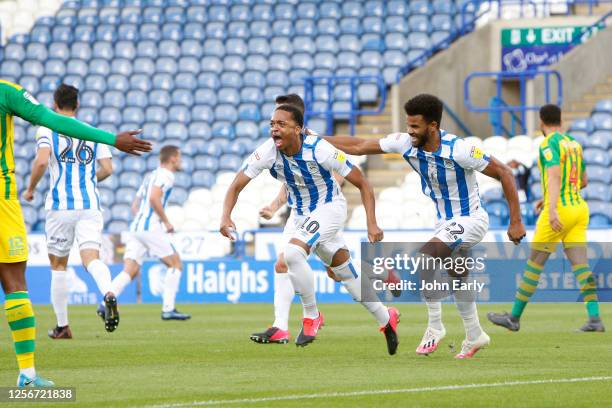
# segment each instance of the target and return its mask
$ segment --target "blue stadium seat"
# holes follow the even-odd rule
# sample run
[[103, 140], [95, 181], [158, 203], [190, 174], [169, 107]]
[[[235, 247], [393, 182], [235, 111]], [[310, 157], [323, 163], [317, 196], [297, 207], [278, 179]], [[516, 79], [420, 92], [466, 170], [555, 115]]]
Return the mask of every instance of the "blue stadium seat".
[[159, 57], [167, 57], [176, 59], [180, 56], [181, 52], [180, 48], [177, 42], [173, 40], [164, 40], [159, 43], [158, 47], [159, 53]]
[[372, 103], [377, 101], [379, 96], [378, 91], [378, 87], [374, 84], [363, 84], [359, 85], [357, 93], [358, 95], [359, 101], [367, 103]]
[[117, 34], [114, 25], [99, 25], [96, 30], [96, 40], [98, 41], [115, 42], [117, 39]]
[[185, 123], [190, 123], [191, 119], [190, 109], [185, 106], [175, 105], [170, 108], [168, 117], [169, 121]]
[[455, 13], [455, 6], [452, 0], [433, 0], [432, 5], [433, 10], [435, 13], [442, 14], [448, 14], [450, 15]]
[[225, 71], [241, 73], [245, 70], [245, 63], [243, 58], [239, 56], [235, 55], [226, 56], [223, 60], [223, 70]]
[[342, 16], [347, 17], [362, 18], [364, 15], [364, 10], [361, 2], [355, 1], [351, 1], [343, 4], [342, 7]]
[[186, 9], [186, 18], [187, 22], [204, 23], [207, 21], [207, 17], [206, 8], [202, 6], [192, 6]]
[[144, 57], [138, 57], [133, 62], [134, 74], [143, 74], [150, 77], [155, 73], [155, 64], [152, 58]]
[[182, 123], [178, 122], [168, 122], [165, 126], [164, 131], [165, 129], [165, 139], [174, 139], [187, 140], [189, 136], [186, 125]]
[[350, 85], [346, 84], [338, 84], [340, 85], [336, 85], [333, 92], [334, 100], [339, 101], [350, 101], [351, 99], [351, 89]]
[[[286, 72], [277, 70], [271, 70], [266, 75], [266, 80], [263, 82], [269, 86], [277, 86], [284, 87], [289, 82], [289, 78]], [[259, 86], [262, 87], [264, 86]]]
[[152, 73], [138, 73], [140, 74], [135, 74], [130, 77], [129, 81], [130, 85], [130, 89], [135, 90], [139, 90], [145, 92], [149, 92], [152, 88], [151, 77]]
[[269, 59], [269, 70], [278, 70], [288, 72], [291, 68], [291, 62], [289, 58], [285, 55], [281, 54], [272, 54]]
[[342, 12], [340, 8], [337, 3], [331, 2], [321, 2], [319, 8], [319, 14], [320, 18], [338, 19], [342, 16]]
[[116, 74], [120, 74], [126, 77], [132, 75], [132, 63], [130, 60], [123, 58], [116, 58], [112, 60], [111, 67], [111, 73]]
[[[126, 204], [114, 204], [111, 209], [111, 214], [113, 221], [109, 225], [108, 229], [110, 230], [112, 225], [114, 229], [114, 223], [120, 222], [127, 223], [131, 218], [131, 213], [130, 206]], [[133, 188], [133, 186], [129, 186]]]
[[430, 43], [429, 36], [424, 33], [410, 33], [407, 38], [410, 49], [426, 49], [430, 47]]
[[126, 104], [125, 97], [123, 93], [118, 91], [108, 91], [104, 94], [103, 101], [104, 105], [110, 107], [114, 107], [120, 109], [120, 110], [124, 108]]
[[274, 9], [274, 13], [275, 19], [290, 20], [294, 19], [296, 12], [296, 11], [293, 6], [294, 5], [288, 4], [277, 4]]
[[[175, 81], [176, 86], [178, 89], [193, 90], [197, 89], [197, 79], [194, 73], [188, 72], [181, 72], [176, 76]], [[179, 67], [181, 63], [179, 60]]]
[[96, 36], [94, 26], [82, 26], [80, 25], [75, 27], [74, 32], [74, 41], [89, 43], [95, 42]]
[[449, 47], [451, 43], [452, 39], [452, 33], [447, 31], [433, 31], [430, 36], [432, 46], [443, 49]]
[[220, 121], [235, 122], [238, 118], [238, 114], [236, 109], [233, 105], [227, 104], [221, 104], [217, 105], [214, 111], [215, 120]]
[[204, 55], [217, 57], [222, 58], [226, 55], [226, 51], [225, 47], [224, 42], [218, 39], [209, 39], [204, 42], [203, 51]]
[[267, 21], [271, 21], [274, 19], [274, 15], [273, 10], [271, 5], [267, 4], [257, 4], [253, 6], [253, 10], [252, 14], [255, 20]]
[[213, 173], [209, 171], [205, 170], [198, 170], [192, 173], [193, 185], [194, 187], [203, 188], [210, 188], [215, 184], [216, 179]]
[[598, 148], [606, 150], [610, 147], [612, 147], [612, 131], [606, 130], [596, 130], [587, 138], [585, 143], [581, 143], [583, 147], [591, 147]]
[[593, 126], [595, 130], [612, 130], [612, 113], [604, 112], [596, 112], [592, 114], [591, 119]]
[[[136, 195], [137, 189], [129, 187], [121, 187], [115, 192], [116, 196], [115, 203], [118, 204], [131, 205], [132, 201]], [[103, 214], [107, 214], [112, 220], [112, 214], [108, 214], [108, 211], [104, 211]], [[140, 162], [140, 160], [133, 160], [133, 162]], [[143, 172], [146, 171], [146, 168], [144, 165], [145, 169]]]
[[362, 33], [362, 29], [360, 19], [356, 18], [343, 18], [340, 22], [339, 26], [341, 34], [350, 34], [359, 35]]
[[57, 26], [52, 29], [52, 35], [51, 37], [52, 41], [56, 42], [60, 42], [71, 43], [73, 40], [72, 31], [70, 27], [64, 26]]
[[116, 125], [112, 123], [105, 122], [103, 123], [98, 123], [98, 127], [103, 130], [105, 130], [109, 132], [114, 134], [118, 133], [118, 129]]
[[165, 9], [165, 11], [164, 15], [166, 23], [171, 23], [184, 24], [186, 20], [182, 7], [169, 7]]
[[160, 123], [165, 124], [168, 120], [168, 110], [162, 107], [158, 106], [147, 106], [145, 113], [145, 121], [148, 123]]
[[270, 45], [268, 41], [262, 38], [251, 38], [248, 42], [248, 54], [256, 54], [265, 56], [269, 55], [271, 51], [270, 49]]
[[208, 20], [213, 22], [228, 23], [230, 19], [230, 13], [226, 7], [218, 6], [211, 6], [208, 10]]
[[80, 96], [80, 103], [83, 108], [87, 108], [100, 109], [104, 104], [102, 96], [100, 92], [96, 91], [84, 91]]
[[439, 15], [437, 14], [432, 17], [431, 24], [433, 31], [452, 31], [454, 27], [452, 16], [441, 14]]
[[213, 111], [211, 107], [207, 105], [195, 105], [192, 107], [191, 114], [192, 120], [196, 121], [212, 123], [214, 120], [214, 116]]
[[250, 104], [241, 104], [238, 108], [238, 118], [239, 120], [259, 122], [261, 120], [261, 116], [260, 111], [258, 105], [248, 103]]
[[100, 23], [102, 24], [117, 25], [120, 21], [120, 10], [116, 7], [104, 7], [99, 10], [99, 15]]
[[67, 44], [59, 42], [54, 42], [49, 44], [48, 51], [48, 58], [54, 59], [58, 59], [64, 61], [68, 59], [70, 55], [70, 52]]
[[[274, 102], [277, 96], [281, 95], [286, 93], [284, 88], [279, 86], [269, 86], [264, 89], [264, 101], [269, 102]], [[269, 113], [264, 110], [264, 108], [267, 104], [262, 107], [262, 109], [264, 117], [270, 117], [271, 115], [271, 110]]]
[[246, 87], [241, 90], [240, 95], [242, 102], [259, 104], [263, 103], [263, 96], [260, 88], [252, 87]]
[[189, 137], [198, 139], [209, 140], [212, 138], [212, 132], [211, 128], [209, 124], [205, 122], [198, 122], [194, 121], [190, 123], [188, 130]]
[[231, 123], [222, 121], [218, 121], [214, 123], [212, 131], [212, 135], [214, 138], [233, 139], [235, 136], [235, 132], [233, 127]]
[[120, 110], [116, 108], [112, 107], [105, 107], [100, 110], [99, 114], [99, 118], [102, 118], [105, 122], [114, 123], [116, 124], [121, 123], [122, 117]]
[[232, 7], [230, 11], [230, 20], [233, 21], [247, 21], [247, 22], [251, 20], [251, 13], [249, 7], [248, 7], [244, 5], [237, 4]]
[[11, 59], [19, 62], [24, 59], [25, 59], [26, 55], [25, 48], [20, 44], [12, 44], [8, 43], [4, 49], [4, 59]]
[[161, 7], [145, 7], [142, 12], [143, 18], [143, 22], [146, 23], [160, 24], [163, 23], [163, 13]]
[[219, 170], [237, 171], [241, 167], [242, 163], [242, 159], [239, 155], [231, 154], [225, 154], [220, 157], [219, 163]]
[[[161, 32], [161, 36], [163, 40], [170, 41], [181, 41], [183, 38], [183, 34], [182, 29], [180, 24], [174, 23], [167, 23], [162, 26]], [[163, 50], [163, 47], [160, 47], [160, 50]]]
[[609, 166], [609, 157], [606, 151], [602, 149], [590, 148], [586, 148], [583, 152], [584, 161], [587, 165], [592, 164], [604, 166]]
[[609, 227], [610, 221], [607, 215], [601, 214], [594, 214], [590, 216], [589, 221], [589, 226], [592, 227]]
[[97, 11], [95, 8], [83, 8], [78, 11], [77, 16], [77, 24], [84, 25], [95, 25], [99, 24], [99, 19]]
[[156, 43], [152, 41], [138, 41], [136, 48], [136, 52], [138, 57], [143, 57], [155, 59], [158, 55]]
[[158, 73], [153, 76], [152, 83], [154, 89], [159, 89], [169, 91], [175, 88], [173, 76], [168, 73]]
[[396, 50], [392, 51], [386, 51], [383, 57], [384, 65], [387, 67], [401, 67], [406, 64], [407, 60], [406, 59], [406, 54]]
[[188, 189], [192, 187], [191, 175], [183, 172], [179, 172], [175, 174], [175, 178], [174, 183], [175, 188]]
[[88, 43], [82, 42], [76, 42], [71, 45], [69, 58], [79, 59], [87, 61], [91, 59], [92, 55], [92, 51], [91, 47]]
[[532, 200], [537, 200], [541, 198], [542, 198], [542, 188], [540, 183], [533, 183], [530, 187], [530, 196]]
[[250, 25], [250, 36], [255, 37], [270, 38], [272, 35], [272, 30], [268, 22], [262, 21], [253, 21]]
[[[204, 40], [206, 37], [206, 33], [204, 27], [201, 23], [189, 23], [185, 25], [183, 39]], [[231, 23], [230, 26], [231, 28]]]
[[117, 74], [113, 74], [108, 77], [107, 84], [107, 89], [111, 90], [115, 90], [123, 92], [127, 92], [130, 88], [128, 79], [124, 76]]
[[371, 17], [366, 17], [363, 21], [363, 27], [364, 33], [383, 34], [384, 30], [384, 25], [382, 19], [378, 17], [374, 17], [370, 16]]
[[148, 100], [147, 95], [144, 90], [132, 89], [127, 94], [125, 98], [127, 106], [133, 106], [137, 107], [144, 108], [148, 105]]
[[[108, 187], [105, 187], [99, 186], [98, 190], [101, 204], [104, 208], [108, 208], [109, 207], [114, 203], [115, 197], [115, 191]], [[113, 177], [108, 178], [111, 179], [115, 177]], [[103, 183], [106, 183], [106, 179], [105, 182]]]
[[287, 45], [287, 49], [279, 51], [275, 47], [275, 51], [282, 53], [291, 52], [291, 48], [294, 49], [296, 53], [305, 53], [314, 54], [316, 51], [316, 46], [314, 41], [310, 37], [304, 36], [298, 36], [293, 39], [293, 43], [292, 47]]
[[156, 72], [161, 73], [165, 73], [175, 75], [178, 71], [178, 65], [176, 59], [169, 57], [162, 57], [157, 59], [156, 64]]
[[149, 104], [155, 106], [162, 106], [167, 108], [171, 103], [170, 93], [166, 90], [162, 89], [154, 89], [149, 95]]
[[26, 58], [31, 59], [42, 61], [46, 61], [48, 54], [46, 46], [41, 43], [29, 43], [26, 47]]
[[250, 36], [250, 30], [248, 24], [245, 22], [238, 21], [230, 23], [228, 27], [228, 31], [229, 37], [234, 38], [243, 38], [248, 39]]
[[158, 141], [162, 139], [164, 135], [164, 131], [162, 126], [157, 123], [145, 123], [143, 127], [142, 137], [148, 140]]
[[[260, 137], [261, 139], [266, 138], [266, 139], [270, 137], [270, 127], [269, 122], [263, 121], [265, 122], [260, 123], [259, 127], [259, 131]], [[273, 107], [270, 109], [270, 113], [266, 114], [265, 110], [262, 109], [262, 114], [266, 117], [270, 117], [272, 112], [274, 108], [274, 104], [269, 104]]]
[[114, 51], [115, 58], [122, 58], [132, 60], [136, 57], [136, 49], [132, 41], [118, 41], [115, 45], [115, 53]]
[[203, 54], [203, 50], [201, 45], [199, 41], [193, 40], [185, 40], [181, 43], [180, 50], [182, 56], [188, 57], [201, 58]]
[[66, 66], [64, 61], [55, 59], [49, 59], [45, 64], [44, 69], [40, 62], [36, 61], [25, 61], [24, 66], [22, 70], [22, 75], [33, 75], [39, 77], [43, 75], [43, 72], [48, 75], [54, 75], [62, 77], [66, 74]]
[[385, 23], [386, 33], [398, 33], [407, 34], [409, 31], [414, 29], [410, 24], [410, 20], [417, 16], [410, 17], [407, 25], [405, 17], [392, 16], [386, 18]]
[[342, 68], [352, 68], [358, 70], [361, 66], [361, 61], [359, 55], [355, 53], [351, 52], [340, 52], [337, 56], [338, 66]]
[[318, 19], [319, 15], [317, 5], [313, 3], [300, 2], [297, 6], [297, 15], [298, 21], [300, 20], [309, 19], [314, 20]]
[[293, 34], [293, 20], [278, 20], [273, 23], [272, 28], [272, 35], [276, 36], [291, 37]]
[[364, 67], [383, 68], [383, 59], [380, 53], [376, 51], [366, 51], [361, 54], [361, 66]]
[[4, 78], [5, 77], [11, 77], [16, 79], [21, 76], [22, 72], [21, 68], [22, 64], [16, 61], [12, 60], [6, 60], [0, 63], [0, 76]]
[[612, 113], [612, 99], [602, 99], [597, 102], [594, 109], [593, 108], [593, 112], [603, 112]]
[[206, 36], [212, 38], [223, 40], [226, 38], [226, 30], [225, 23], [219, 22], [209, 22], [206, 26]]
[[77, 119], [96, 127], [99, 121], [97, 110], [93, 108], [83, 107], [78, 110], [77, 115]]
[[111, 60], [114, 56], [114, 50], [112, 44], [109, 42], [100, 41], [96, 41], [93, 46], [92, 54], [93, 58], [97, 58], [107, 60]]
[[149, 24], [144, 24], [140, 26], [139, 35], [140, 40], [149, 40], [155, 42], [161, 41], [161, 32], [158, 26], [155, 24], [147, 23]]
[[257, 124], [255, 122], [245, 121], [239, 121], [236, 125], [236, 137], [256, 138], [258, 137], [259, 131]]
[[[39, 82], [37, 78], [33, 76], [22, 76], [19, 81], [19, 85], [26, 89], [29, 93], [33, 95], [37, 95], [40, 88]], [[79, 88], [77, 89], [81, 89], [83, 88]], [[17, 140], [19, 139], [14, 139]]]
[[589, 182], [585, 188], [581, 190], [581, 194], [584, 199], [589, 200], [599, 200], [603, 198], [607, 198], [609, 193], [609, 185], [603, 183], [597, 182]]
[[330, 35], [337, 36], [341, 33], [340, 28], [337, 21], [333, 19], [322, 19], [318, 21], [317, 28], [319, 35], [326, 35], [324, 34]]
[[40, 89], [42, 92], [55, 91], [61, 82], [61, 78], [56, 76], [49, 75], [45, 75], [40, 81]]
[[410, 2], [409, 1], [409, 5], [411, 14], [417, 14], [428, 15], [432, 14], [433, 10], [432, 6], [430, 2], [426, 0], [414, 0]]
[[[128, 155], [121, 160], [123, 168], [123, 171], [131, 171], [143, 174], [146, 172], [146, 163], [140, 158]], [[133, 194], [132, 197], [133, 199]]]
[[206, 88], [197, 89], [194, 96], [194, 104], [202, 104], [211, 106], [215, 106], [217, 102], [217, 94], [215, 90], [210, 89]]
[[316, 38], [316, 46], [318, 52], [324, 52], [337, 53], [339, 50], [339, 46], [337, 41], [334, 37], [326, 35], [321, 35]]
[[205, 170], [215, 172], [219, 169], [219, 161], [218, 157], [209, 155], [199, 154], [194, 157], [194, 166], [196, 170]]
[[583, 131], [587, 133], [590, 133], [594, 131], [593, 125], [590, 119], [591, 118], [583, 118], [581, 119], [577, 119], [573, 122], [569, 129], [569, 133], [571, 134], [573, 130], [579, 130]]
[[295, 35], [302, 35], [314, 37], [317, 33], [317, 28], [314, 20], [308, 19], [302, 19], [296, 21], [295, 28]]
[[202, 71], [208, 72], [212, 72], [218, 74], [220, 74], [223, 70], [223, 63], [218, 57], [210, 56], [205, 56], [201, 61], [201, 65]]
[[[47, 27], [34, 27], [30, 34], [30, 42], [37, 44], [48, 44], [52, 39], [51, 30]], [[15, 41], [10, 41], [13, 42]]]
[[304, 77], [309, 76], [310, 72], [303, 70], [291, 70], [289, 73], [289, 84], [292, 85], [303, 85], [304, 83]]
[[130, 24], [139, 25], [142, 23], [142, 19], [140, 7], [136, 8], [137, 7], [126, 7], [121, 10], [120, 22], [121, 20], [121, 25]]
[[309, 71], [314, 69], [314, 61], [310, 54], [304, 53], [295, 53], [291, 58], [291, 64], [293, 69], [301, 69]]
[[[423, 15], [415, 15], [410, 17], [409, 16], [408, 25], [409, 31], [418, 32], [428, 33], [432, 31], [432, 26], [430, 22], [430, 17]], [[405, 30], [400, 32], [406, 32]], [[398, 31], [397, 29], [393, 31]], [[386, 27], [389, 28], [389, 25]]]
[[221, 86], [219, 78], [217, 75], [211, 72], [203, 72], [198, 75], [197, 79], [199, 87], [207, 88], [215, 90]]
[[340, 35], [338, 42], [340, 47], [340, 51], [361, 52], [362, 47], [361, 46], [361, 42], [358, 36], [354, 35]]
[[130, 123], [138, 124], [138, 128], [144, 123], [145, 115], [143, 109], [138, 107], [128, 107], [123, 110], [123, 123], [129, 122]]
[[594, 164], [588, 166], [586, 170], [589, 182], [600, 182], [609, 185], [612, 180], [612, 174], [607, 167]]

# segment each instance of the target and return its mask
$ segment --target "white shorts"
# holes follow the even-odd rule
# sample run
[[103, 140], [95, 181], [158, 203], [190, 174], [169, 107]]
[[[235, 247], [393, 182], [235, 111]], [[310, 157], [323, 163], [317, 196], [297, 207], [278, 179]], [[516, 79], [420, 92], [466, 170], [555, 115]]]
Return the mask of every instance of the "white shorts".
[[316, 208], [313, 212], [303, 215], [297, 215], [294, 209], [288, 219], [283, 232], [283, 241], [288, 243], [293, 238], [297, 239], [309, 245], [325, 265], [330, 265], [334, 254], [339, 250], [346, 247], [343, 235], [344, 224], [347, 216], [347, 208], [345, 200], [339, 200], [324, 204]]
[[46, 218], [45, 229], [48, 253], [55, 256], [62, 257], [68, 256], [72, 247], [76, 236], [80, 250], [89, 249], [100, 250], [102, 239], [101, 235], [103, 227], [103, 217], [101, 211], [92, 209], [84, 210], [53, 210], [48, 212]]
[[456, 217], [449, 220], [442, 220], [437, 223], [434, 236], [448, 245], [452, 249], [465, 249], [470, 248], [482, 241], [488, 230], [489, 224], [488, 214], [484, 210], [480, 209], [473, 214], [469, 216]]
[[173, 255], [176, 251], [167, 233], [160, 231], [146, 231], [142, 232], [131, 232], [125, 234], [125, 250], [124, 259], [132, 259], [140, 265], [142, 265], [144, 257], [147, 253], [151, 256], [161, 259]]

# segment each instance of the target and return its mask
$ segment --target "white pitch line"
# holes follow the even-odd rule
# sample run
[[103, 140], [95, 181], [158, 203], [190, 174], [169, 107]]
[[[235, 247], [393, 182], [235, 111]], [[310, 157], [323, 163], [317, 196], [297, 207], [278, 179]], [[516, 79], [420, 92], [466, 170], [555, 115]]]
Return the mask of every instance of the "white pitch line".
[[608, 381], [612, 380], [612, 376], [600, 376], [598, 377], [588, 377], [523, 381], [515, 381], [492, 383], [469, 384], [414, 388], [371, 390], [348, 392], [323, 393], [302, 395], [292, 395], [273, 397], [250, 398], [229, 400], [218, 400], [194, 401], [187, 403], [178, 403], [146, 406], [146, 408], [174, 408], [192, 406], [206, 406], [236, 404], [247, 404], [267, 402], [327, 398], [350, 397], [369, 395], [396, 394], [407, 393], [416, 393], [437, 391], [458, 390], [481, 388], [508, 387], [523, 385], [551, 384], [604, 381]]

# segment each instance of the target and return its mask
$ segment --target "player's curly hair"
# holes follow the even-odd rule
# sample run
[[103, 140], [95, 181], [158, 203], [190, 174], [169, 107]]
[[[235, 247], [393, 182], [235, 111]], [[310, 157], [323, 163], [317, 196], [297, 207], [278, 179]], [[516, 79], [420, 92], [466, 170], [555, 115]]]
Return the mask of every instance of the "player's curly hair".
[[73, 111], [77, 109], [79, 91], [76, 87], [62, 83], [57, 88], [54, 93], [54, 101], [59, 109], [68, 109]]
[[277, 110], [281, 110], [292, 114], [292, 119], [300, 126], [298, 127], [303, 127], [303, 126], [304, 121], [303, 114], [298, 108], [293, 105], [287, 104], [282, 104], [275, 109]]
[[561, 109], [557, 105], [551, 104], [546, 104], [540, 108], [539, 112], [539, 116], [541, 120], [545, 125], [552, 126], [557, 126], [561, 124]]
[[426, 94], [420, 94], [407, 101], [404, 107], [406, 114], [411, 116], [422, 115], [426, 122], [429, 123], [435, 121], [440, 127], [443, 110], [443, 104], [441, 100], [434, 95]]

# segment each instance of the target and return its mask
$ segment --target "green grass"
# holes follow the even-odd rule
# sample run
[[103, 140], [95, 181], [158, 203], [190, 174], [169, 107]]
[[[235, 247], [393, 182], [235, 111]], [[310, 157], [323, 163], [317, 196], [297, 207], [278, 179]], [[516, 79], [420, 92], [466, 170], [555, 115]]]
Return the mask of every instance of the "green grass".
[[[38, 317], [37, 368], [40, 374], [54, 380], [58, 385], [76, 387], [78, 406], [139, 406], [213, 400], [221, 400], [443, 386], [465, 384], [556, 379], [612, 375], [612, 336], [608, 333], [574, 333], [586, 318], [582, 304], [532, 304], [527, 307], [520, 333], [511, 333], [490, 324], [485, 317], [486, 312], [508, 310], [509, 305], [480, 305], [479, 310], [483, 326], [492, 338], [492, 345], [468, 361], [456, 361], [449, 345], [459, 348], [463, 337], [461, 322], [453, 305], [444, 305], [443, 316], [448, 334], [440, 349], [430, 357], [420, 357], [413, 353], [426, 325], [425, 306], [401, 304], [400, 345], [397, 356], [387, 355], [385, 342], [372, 317], [358, 305], [320, 305], [326, 316], [326, 324], [315, 343], [303, 349], [289, 345], [258, 345], [248, 339], [249, 333], [263, 329], [271, 322], [272, 306], [260, 304], [216, 305], [184, 305], [179, 309], [194, 315], [189, 322], [161, 322], [159, 305], [130, 305], [121, 307], [121, 324], [115, 333], [106, 333], [92, 306], [70, 306], [73, 340], [52, 341], [46, 337], [46, 329], [54, 325], [53, 311], [47, 306], [34, 307]], [[535, 384], [504, 387], [336, 397], [252, 403], [248, 406], [334, 406], [349, 407], [378, 405], [456, 407], [540, 407], [551, 406], [584, 407], [603, 406], [612, 400], [612, 380], [574, 383]], [[13, 386], [17, 372], [8, 329], [4, 322], [0, 343], [0, 385]], [[300, 306], [294, 304], [290, 328], [293, 335], [298, 334]], [[612, 304], [602, 304], [603, 317], [612, 316]]]

